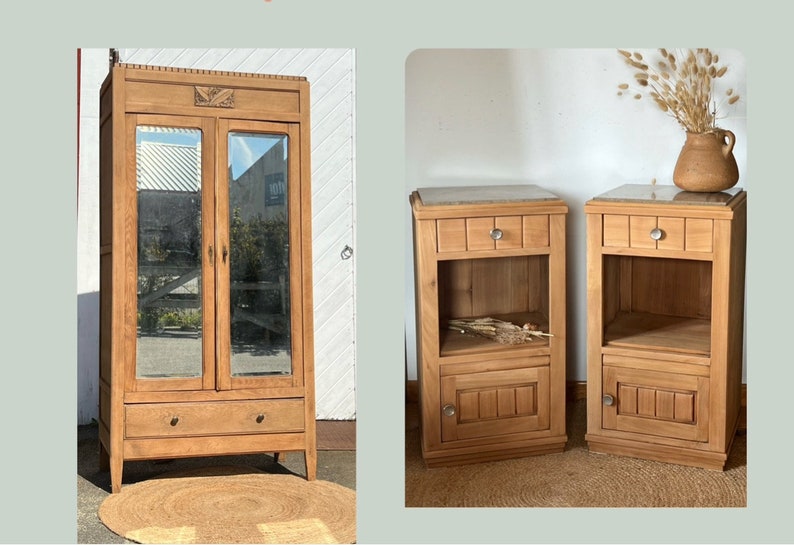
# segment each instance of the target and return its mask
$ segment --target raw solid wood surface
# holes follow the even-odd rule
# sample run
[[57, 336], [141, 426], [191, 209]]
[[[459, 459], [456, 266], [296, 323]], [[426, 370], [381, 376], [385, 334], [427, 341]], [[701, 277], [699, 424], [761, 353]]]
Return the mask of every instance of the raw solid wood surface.
[[[587, 218], [588, 334], [588, 423], [586, 440], [593, 451], [632, 456], [713, 469], [723, 468], [738, 423], [741, 406], [741, 386], [746, 228], [746, 192], [740, 192], [723, 206], [693, 206], [670, 203], [654, 205], [642, 203], [590, 201], [584, 206]], [[656, 241], [648, 234], [655, 228], [662, 229], [662, 237]]]
[[[567, 207], [562, 201], [521, 202], [424, 206], [417, 192], [410, 195], [413, 217], [417, 326], [417, 349], [422, 450], [427, 465], [432, 467], [562, 451], [568, 438], [565, 434], [565, 227]], [[447, 323], [451, 318], [492, 317], [520, 325], [531, 321], [553, 335], [519, 345], [509, 345], [448, 329]], [[444, 415], [444, 406], [454, 407], [454, 415]], [[501, 238], [491, 236], [491, 229], [501, 229]]]
[[127, 405], [125, 412], [126, 437], [151, 437], [174, 436], [219, 435], [246, 433], [265, 433], [299, 431], [304, 430], [304, 403], [302, 399], [275, 400], [264, 400], [255, 401], [133, 404]]

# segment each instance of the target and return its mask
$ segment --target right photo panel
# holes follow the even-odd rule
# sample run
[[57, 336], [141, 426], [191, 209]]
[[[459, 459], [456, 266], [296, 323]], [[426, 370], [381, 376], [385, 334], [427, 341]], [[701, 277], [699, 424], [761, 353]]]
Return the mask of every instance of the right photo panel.
[[585, 507], [706, 508], [747, 506], [747, 364], [745, 354], [745, 269], [747, 250], [747, 107], [746, 62], [738, 49], [610, 49], [423, 49], [412, 51], [405, 64], [405, 327], [406, 359], [405, 449], [405, 507]]

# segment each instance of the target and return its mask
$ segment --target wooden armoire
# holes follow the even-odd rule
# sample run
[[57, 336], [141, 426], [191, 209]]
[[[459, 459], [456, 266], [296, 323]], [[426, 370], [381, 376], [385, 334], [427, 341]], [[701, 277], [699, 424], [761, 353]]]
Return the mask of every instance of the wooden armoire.
[[238, 454], [304, 452], [307, 480], [316, 478], [312, 289], [309, 85], [305, 78], [143, 66], [114, 63], [100, 91], [100, 460], [101, 468], [110, 470], [112, 492], [120, 491], [125, 461]]

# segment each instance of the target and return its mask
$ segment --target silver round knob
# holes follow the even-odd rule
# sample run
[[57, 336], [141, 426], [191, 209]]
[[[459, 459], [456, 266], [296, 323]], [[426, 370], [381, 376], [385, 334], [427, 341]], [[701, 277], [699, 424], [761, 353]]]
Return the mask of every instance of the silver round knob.
[[657, 241], [661, 239], [663, 236], [663, 232], [660, 228], [655, 228], [650, 231], [650, 238]]
[[500, 228], [495, 228], [490, 231], [490, 237], [494, 240], [498, 240], [502, 238], [503, 236], [503, 232]]
[[612, 406], [614, 403], [614, 397], [611, 395], [607, 394], [602, 397], [604, 405], [608, 406]]
[[456, 410], [455, 406], [451, 404], [448, 404], [443, 407], [443, 413], [444, 415], [449, 417], [455, 415], [456, 411]]

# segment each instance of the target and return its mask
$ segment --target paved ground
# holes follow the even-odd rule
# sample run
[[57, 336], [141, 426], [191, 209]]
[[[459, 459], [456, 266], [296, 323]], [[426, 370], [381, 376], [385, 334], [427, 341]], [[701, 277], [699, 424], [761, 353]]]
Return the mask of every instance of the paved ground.
[[[160, 335], [142, 335], [137, 338], [137, 349], [138, 353], [136, 370], [140, 376], [200, 376], [202, 356], [202, 339], [191, 333], [178, 332], [171, 334], [167, 333]], [[281, 373], [290, 372], [291, 358], [287, 350], [274, 345], [243, 345], [235, 343], [232, 347], [231, 362], [233, 373], [244, 374], [262, 372]]]
[[[99, 519], [97, 514], [99, 507], [110, 492], [110, 477], [108, 472], [100, 472], [98, 466], [98, 445], [97, 428], [93, 426], [79, 426], [78, 431], [78, 499], [78, 528], [77, 543], [132, 543], [107, 529]], [[151, 478], [162, 473], [193, 468], [222, 465], [241, 465], [252, 466], [267, 472], [305, 475], [303, 455], [299, 453], [289, 453], [283, 463], [275, 464], [271, 455], [228, 456], [185, 459], [166, 461], [127, 462], [124, 467], [123, 486]], [[339, 484], [355, 490], [356, 486], [356, 451], [318, 451], [317, 478]]]

